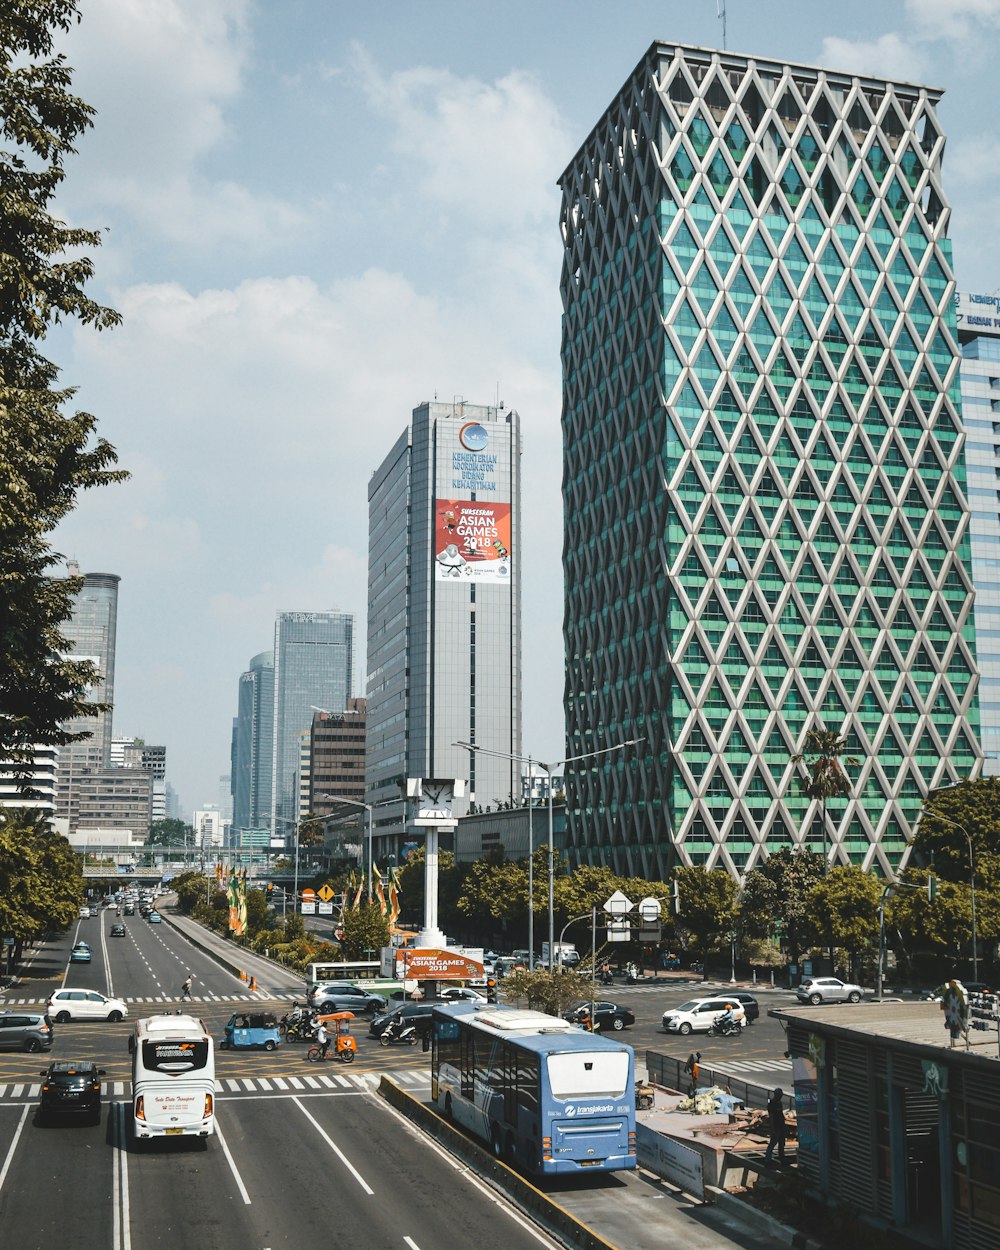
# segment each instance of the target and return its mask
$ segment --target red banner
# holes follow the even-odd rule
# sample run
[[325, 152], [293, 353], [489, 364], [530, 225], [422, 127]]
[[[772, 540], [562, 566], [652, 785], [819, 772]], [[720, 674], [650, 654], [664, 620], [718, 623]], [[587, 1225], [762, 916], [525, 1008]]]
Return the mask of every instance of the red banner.
[[510, 581], [511, 563], [511, 509], [509, 503], [437, 499], [435, 516], [435, 581], [461, 581], [470, 580], [502, 583]]

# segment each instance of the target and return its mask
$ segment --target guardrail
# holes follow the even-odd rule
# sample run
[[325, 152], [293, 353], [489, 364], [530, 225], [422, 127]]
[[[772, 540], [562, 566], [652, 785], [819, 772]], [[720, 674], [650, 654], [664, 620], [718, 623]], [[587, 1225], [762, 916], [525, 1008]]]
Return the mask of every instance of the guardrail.
[[[765, 1109], [774, 1087], [760, 1086], [732, 1076], [721, 1069], [699, 1062], [698, 1087], [709, 1087], [715, 1085], [727, 1090], [749, 1108]], [[646, 1051], [647, 1078], [654, 1084], [686, 1093], [691, 1083], [690, 1075], [683, 1070], [686, 1061], [653, 1051]], [[786, 1093], [783, 1100], [789, 1110], [794, 1109], [794, 1099], [790, 1093]]]

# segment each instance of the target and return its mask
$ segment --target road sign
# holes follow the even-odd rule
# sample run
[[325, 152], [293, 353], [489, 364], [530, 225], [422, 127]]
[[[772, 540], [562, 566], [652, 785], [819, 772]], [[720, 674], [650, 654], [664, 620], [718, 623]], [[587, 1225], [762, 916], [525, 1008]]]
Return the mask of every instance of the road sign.
[[334, 897], [335, 892], [328, 883], [324, 883], [319, 890], [318, 893], [319, 898], [325, 903], [329, 903]]
[[301, 889], [301, 899], [305, 902], [315, 902], [316, 896], [316, 891], [309, 887]]
[[610, 915], [615, 916], [624, 916], [632, 909], [632, 903], [623, 892], [616, 890], [603, 905], [603, 909]]

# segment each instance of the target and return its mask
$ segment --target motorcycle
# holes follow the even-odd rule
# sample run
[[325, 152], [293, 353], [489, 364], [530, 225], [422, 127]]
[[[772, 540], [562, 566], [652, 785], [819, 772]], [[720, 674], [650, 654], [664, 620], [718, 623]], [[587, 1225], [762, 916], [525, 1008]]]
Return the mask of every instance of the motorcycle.
[[379, 1042], [381, 1046], [387, 1047], [393, 1042], [397, 1041], [411, 1045], [415, 1045], [418, 1039], [416, 1028], [413, 1024], [405, 1021], [401, 1018], [391, 1018], [379, 1035]]
[[315, 1020], [310, 1013], [292, 1011], [282, 1018], [279, 1024], [279, 1030], [284, 1040], [288, 1042], [308, 1042], [312, 1040], [315, 1032]]
[[738, 1021], [734, 1019], [726, 1019], [721, 1017], [712, 1024], [709, 1030], [709, 1036], [732, 1036], [741, 1034], [741, 1027]]

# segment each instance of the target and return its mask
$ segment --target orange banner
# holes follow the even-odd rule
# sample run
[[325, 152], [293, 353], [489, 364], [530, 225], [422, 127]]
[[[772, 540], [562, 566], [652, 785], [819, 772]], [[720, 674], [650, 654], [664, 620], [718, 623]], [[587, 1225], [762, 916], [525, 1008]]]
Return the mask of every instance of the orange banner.
[[483, 965], [476, 960], [445, 949], [425, 948], [417, 948], [407, 952], [405, 959], [405, 974], [408, 979], [421, 980], [469, 980], [482, 978], [484, 974]]

